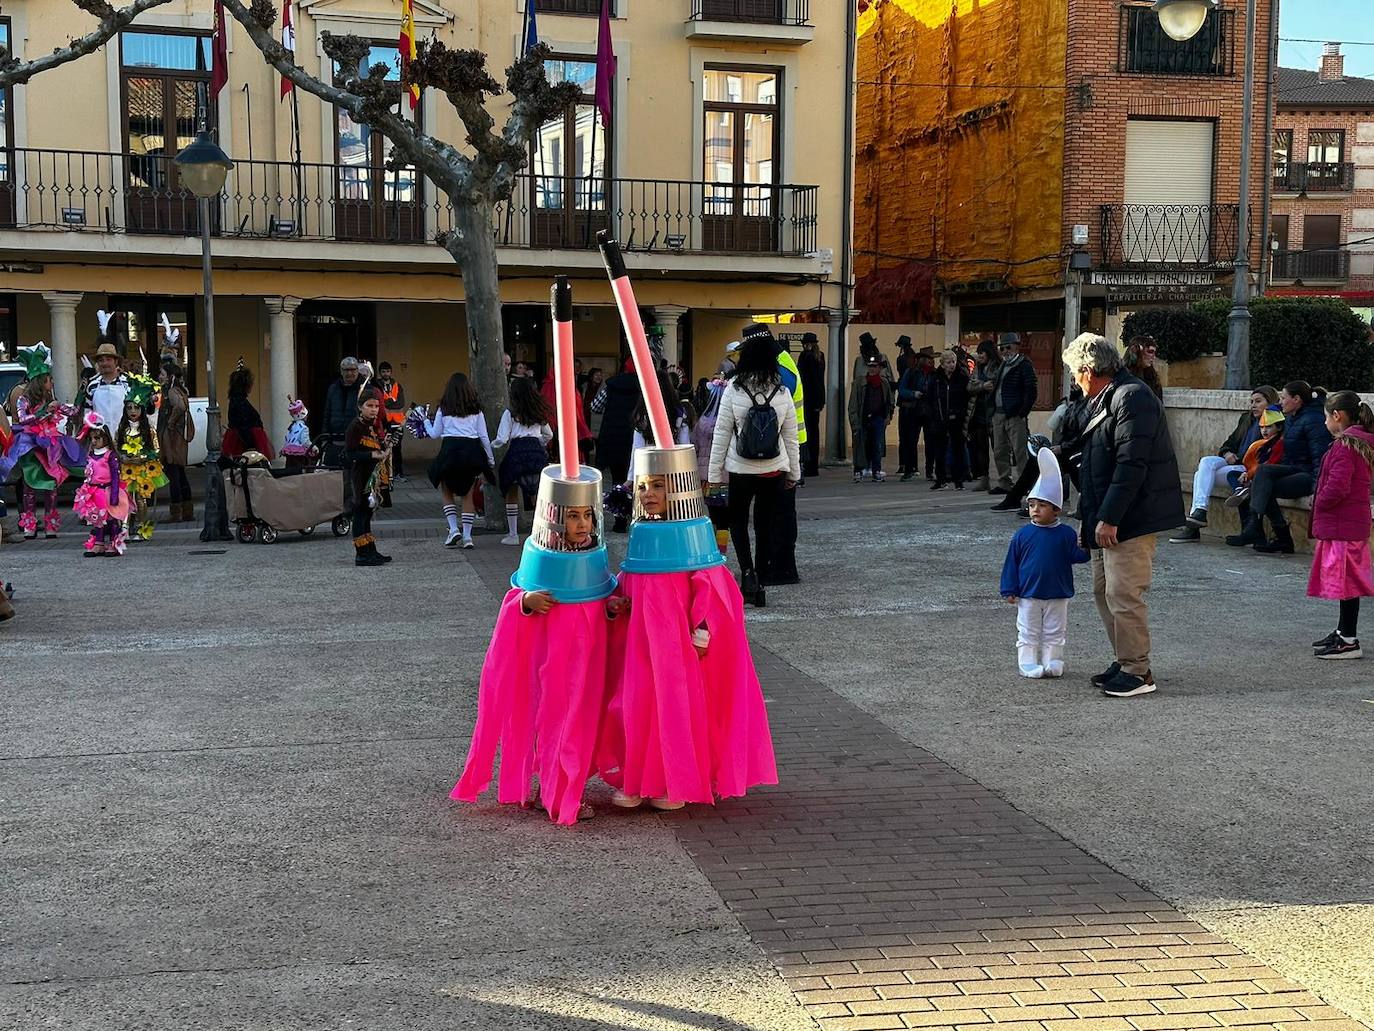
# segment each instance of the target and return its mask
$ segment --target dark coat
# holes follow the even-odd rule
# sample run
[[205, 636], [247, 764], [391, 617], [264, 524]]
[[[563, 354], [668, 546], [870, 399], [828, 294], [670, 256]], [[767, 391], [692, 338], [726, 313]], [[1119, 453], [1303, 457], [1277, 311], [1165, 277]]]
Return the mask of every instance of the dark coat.
[[803, 349], [797, 360], [797, 364], [803, 389], [804, 407], [806, 411], [819, 411], [824, 409], [826, 400], [825, 375], [825, 360], [818, 350]]
[[361, 384], [361, 378], [352, 386], [346, 386], [340, 378], [330, 384], [327, 393], [323, 413], [322, 430], [324, 434], [343, 436], [357, 417], [358, 411], [357, 399]]
[[[1038, 380], [1029, 357], [1021, 356], [1017, 361], [1004, 361], [999, 365], [992, 398], [995, 410], [1009, 416], [1027, 417], [1034, 408], [1037, 397]], [[1000, 392], [1001, 404], [996, 404]]]
[[618, 470], [623, 465], [628, 468], [633, 444], [633, 432], [632, 417], [641, 395], [637, 375], [632, 372], [623, 372], [607, 379], [604, 385], [606, 392], [606, 402], [603, 410], [597, 445], [597, 459], [607, 467]]
[[928, 423], [935, 424], [963, 423], [967, 412], [969, 397], [968, 390], [969, 380], [966, 373], [957, 367], [952, 375], [948, 375], [941, 369], [937, 369], [928, 377], [922, 403], [923, 414]]
[[1174, 528], [1185, 520], [1178, 466], [1162, 404], [1145, 383], [1121, 369], [1107, 387], [1086, 428], [1081, 467], [1081, 500], [1082, 538], [1086, 548], [1096, 548], [1096, 531], [1099, 521], [1118, 526], [1118, 538], [1123, 541]]
[[1286, 418], [1284, 430], [1284, 456], [1282, 464], [1310, 476], [1315, 485], [1323, 458], [1334, 440], [1326, 427], [1323, 407], [1319, 402], [1307, 401], [1296, 413]]
[[1220, 457], [1229, 452], [1243, 458], [1247, 447], [1245, 440], [1252, 427], [1256, 427], [1256, 438], [1258, 438], [1258, 420], [1247, 410], [1239, 416], [1236, 427], [1223, 443], [1216, 453]]

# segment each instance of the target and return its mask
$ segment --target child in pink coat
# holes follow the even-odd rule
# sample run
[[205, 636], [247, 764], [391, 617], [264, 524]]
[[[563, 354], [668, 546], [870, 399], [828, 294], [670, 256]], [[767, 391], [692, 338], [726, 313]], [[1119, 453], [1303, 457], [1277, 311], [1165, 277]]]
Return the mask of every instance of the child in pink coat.
[[1331, 394], [1326, 401], [1326, 427], [1335, 439], [1322, 461], [1313, 501], [1310, 536], [1316, 541], [1307, 595], [1340, 602], [1338, 629], [1313, 644], [1316, 659], [1359, 659], [1363, 654], [1356, 634], [1361, 597], [1374, 595], [1374, 574], [1369, 543], [1371, 528], [1371, 481], [1374, 476], [1374, 412], [1355, 392], [1346, 390]]

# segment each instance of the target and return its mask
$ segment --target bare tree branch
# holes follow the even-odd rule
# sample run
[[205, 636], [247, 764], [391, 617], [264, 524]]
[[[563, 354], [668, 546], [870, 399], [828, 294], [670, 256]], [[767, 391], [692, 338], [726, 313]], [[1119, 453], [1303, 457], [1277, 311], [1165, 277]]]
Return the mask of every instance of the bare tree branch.
[[[529, 142], [541, 126], [551, 119], [575, 107], [581, 97], [581, 86], [571, 82], [549, 83], [544, 64], [551, 52], [547, 45], [541, 44], [529, 50], [506, 70], [507, 90], [516, 99], [502, 133], [508, 148], [508, 155], [496, 172], [496, 188], [504, 192], [509, 190], [515, 175], [526, 165]], [[595, 162], [594, 154], [589, 160]]]
[[138, 0], [126, 8], [116, 9], [104, 0], [72, 0], [77, 7], [99, 19], [98, 27], [89, 33], [73, 40], [65, 47], [56, 49], [50, 54], [24, 63], [0, 47], [0, 89], [26, 83], [35, 75], [64, 65], [96, 51], [144, 12], [171, 2], [171, 0]]

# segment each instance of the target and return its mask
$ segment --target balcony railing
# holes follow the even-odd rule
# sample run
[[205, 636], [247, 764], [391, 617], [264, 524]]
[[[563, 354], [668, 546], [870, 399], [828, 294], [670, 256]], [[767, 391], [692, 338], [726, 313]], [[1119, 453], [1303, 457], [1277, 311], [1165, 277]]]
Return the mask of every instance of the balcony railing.
[[1225, 268], [1234, 266], [1239, 228], [1239, 205], [1179, 205], [1125, 204], [1100, 207], [1104, 262], [1107, 267]]
[[1349, 192], [1354, 189], [1354, 162], [1322, 162], [1318, 163], [1290, 163], [1285, 166], [1276, 166], [1273, 179], [1273, 192], [1278, 193], [1308, 194], [1315, 193]]
[[810, 0], [692, 0], [691, 21], [715, 21], [793, 26], [810, 26]]
[[1120, 13], [1118, 68], [1122, 73], [1182, 76], [1230, 76], [1234, 74], [1235, 26], [1235, 11], [1222, 9], [1210, 11], [1201, 30], [1188, 41], [1175, 41], [1163, 31], [1158, 16], [1150, 7], [1121, 6]]
[[[538, 13], [591, 15], [599, 15], [602, 7], [601, 0], [535, 0], [535, 8]], [[610, 14], [614, 17], [616, 13], [614, 0], [612, 0]]]
[[1332, 281], [1343, 282], [1349, 279], [1350, 261], [1350, 252], [1346, 250], [1278, 250], [1274, 252], [1271, 267], [1271, 278], [1275, 280]]
[[[627, 249], [665, 253], [729, 253], [801, 256], [816, 251], [818, 187], [778, 184], [714, 183], [684, 180], [519, 175], [511, 200], [497, 206], [491, 228], [499, 246], [532, 249], [585, 249], [595, 247], [596, 231], [609, 228]], [[455, 227], [454, 210], [434, 184], [410, 171], [330, 164], [251, 161], [236, 161], [218, 203], [212, 204], [212, 233], [229, 238], [416, 244], [428, 243]], [[0, 228], [177, 236], [199, 234], [197, 199], [178, 183], [172, 161], [164, 155], [143, 155], [14, 148], [0, 151]]]

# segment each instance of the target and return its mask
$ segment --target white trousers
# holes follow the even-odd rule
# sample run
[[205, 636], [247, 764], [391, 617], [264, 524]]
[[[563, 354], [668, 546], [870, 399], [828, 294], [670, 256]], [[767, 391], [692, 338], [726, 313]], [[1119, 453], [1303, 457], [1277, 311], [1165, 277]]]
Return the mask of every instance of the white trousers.
[[1069, 599], [1044, 600], [1028, 598], [1019, 598], [1017, 607], [1018, 648], [1064, 647], [1066, 639], [1067, 613]]
[[1199, 462], [1194, 478], [1192, 502], [1190, 509], [1208, 509], [1211, 491], [1217, 486], [1229, 486], [1226, 477], [1230, 472], [1244, 472], [1244, 465], [1229, 465], [1221, 456], [1204, 456]]

